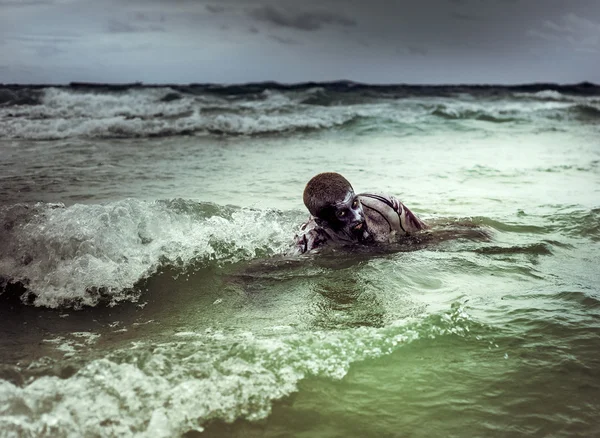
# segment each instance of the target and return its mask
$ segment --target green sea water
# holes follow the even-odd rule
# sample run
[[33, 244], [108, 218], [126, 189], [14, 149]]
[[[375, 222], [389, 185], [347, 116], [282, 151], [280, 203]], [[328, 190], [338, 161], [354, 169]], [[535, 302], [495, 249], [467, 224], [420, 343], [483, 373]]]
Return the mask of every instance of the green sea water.
[[[547, 93], [488, 100], [471, 96], [363, 101], [359, 104], [333, 102], [314, 110], [341, 122], [316, 128], [259, 133], [112, 138], [70, 131], [66, 138], [43, 139], [7, 137], [2, 140], [0, 272], [4, 286], [0, 304], [0, 436], [373, 437], [588, 437], [600, 435], [600, 133], [597, 119], [555, 115], [569, 109], [567, 97]], [[409, 240], [387, 248], [339, 250], [293, 258], [283, 256], [306, 214], [301, 195], [307, 180], [320, 171], [340, 171], [359, 192], [375, 191], [393, 194], [433, 227], [433, 237]], [[274, 93], [262, 100], [243, 100], [253, 112], [244, 119], [275, 126], [303, 119], [301, 104], [280, 103], [285, 96]], [[241, 118], [226, 121], [238, 130]]]

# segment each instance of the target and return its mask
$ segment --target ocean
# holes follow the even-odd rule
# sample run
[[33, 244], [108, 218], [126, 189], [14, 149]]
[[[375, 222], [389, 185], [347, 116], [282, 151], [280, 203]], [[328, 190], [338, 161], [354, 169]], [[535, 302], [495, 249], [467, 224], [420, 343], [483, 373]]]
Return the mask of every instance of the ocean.
[[[72, 84], [68, 86], [0, 86], [0, 437], [540, 437], [600, 437], [600, 87], [592, 84], [500, 86], [381, 86], [334, 81], [330, 83], [165, 86]], [[358, 192], [392, 193], [446, 239], [407, 239], [388, 246], [349, 248], [295, 257], [287, 255], [297, 229], [309, 216], [301, 200], [309, 178], [322, 171], [340, 172]]]

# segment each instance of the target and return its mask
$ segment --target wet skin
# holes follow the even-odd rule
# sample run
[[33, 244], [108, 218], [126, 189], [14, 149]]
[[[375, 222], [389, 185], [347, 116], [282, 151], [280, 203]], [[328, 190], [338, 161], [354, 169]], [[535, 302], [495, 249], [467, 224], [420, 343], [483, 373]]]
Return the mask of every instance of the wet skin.
[[343, 199], [321, 210], [318, 217], [323, 220], [327, 221], [331, 228], [338, 232], [341, 232], [357, 240], [362, 241], [368, 239], [369, 235], [363, 209], [360, 200], [353, 190], [349, 190]]

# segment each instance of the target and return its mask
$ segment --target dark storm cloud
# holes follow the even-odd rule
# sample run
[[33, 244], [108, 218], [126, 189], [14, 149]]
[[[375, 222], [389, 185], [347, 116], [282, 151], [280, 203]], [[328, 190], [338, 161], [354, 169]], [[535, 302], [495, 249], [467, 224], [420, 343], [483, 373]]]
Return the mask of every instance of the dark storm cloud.
[[328, 24], [335, 24], [343, 26], [355, 26], [357, 22], [342, 15], [326, 11], [301, 12], [297, 13], [289, 12], [284, 12], [270, 5], [266, 5], [261, 7], [251, 10], [250, 15], [255, 18], [278, 26], [293, 28], [306, 31], [310, 31], [317, 30]]
[[62, 53], [65, 53], [65, 50], [59, 49], [58, 47], [54, 46], [40, 46], [35, 49], [38, 56], [43, 57], [48, 57], [55, 56]]
[[269, 35], [269, 38], [280, 43], [288, 45], [295, 45], [300, 44], [298, 41], [291, 38], [287, 38], [276, 35]]
[[142, 25], [142, 24], [121, 21], [116, 19], [110, 19], [107, 25], [107, 30], [111, 33], [127, 33], [150, 32], [164, 32], [165, 28], [159, 25], [151, 24]]
[[139, 30], [130, 23], [122, 22], [114, 19], [109, 21], [107, 25], [107, 30], [112, 33], [127, 33], [136, 32]]
[[128, 17], [122, 18], [111, 18], [108, 20], [107, 27], [108, 32], [113, 33], [128, 33], [151, 32], [165, 32], [164, 24], [166, 20], [164, 14], [160, 14], [153, 16], [143, 12], [138, 11], [131, 13]]
[[551, 42], [567, 42], [574, 49], [579, 51], [596, 53], [600, 51], [600, 22], [595, 22], [585, 18], [570, 13], [561, 17], [557, 20], [545, 20], [540, 27], [533, 29], [529, 32], [530, 35]]
[[[478, 1], [478, 2], [483, 4], [484, 0], [447, 0], [448, 2], [458, 4], [468, 4], [469, 2]], [[496, 0], [496, 2], [501, 3], [516, 3], [522, 0]]]
[[215, 13], [221, 13], [225, 11], [226, 10], [225, 7], [217, 5], [211, 5], [213, 4], [209, 5], [206, 5], [205, 7], [208, 12]]
[[453, 14], [452, 12], [452, 17], [458, 19], [458, 20], [475, 21], [481, 20], [481, 17], [476, 16], [468, 14], [456, 12], [454, 12]]
[[42, 34], [27, 34], [25, 35], [12, 36], [6, 39], [8, 40], [17, 42], [34, 43], [44, 43], [55, 44], [68, 43], [73, 41], [78, 35], [66, 35], [62, 36], [58, 35], [52, 35], [50, 36]]
[[600, 80], [600, 2], [596, 0], [419, 0], [155, 0], [0, 0], [0, 63], [12, 67], [1, 71], [0, 82], [31, 80], [72, 80], [170, 82], [216, 81], [229, 83], [262, 80], [292, 81], [349, 79], [366, 82], [507, 82]]
[[409, 46], [411, 47], [407, 47], [407, 50], [409, 54], [414, 55], [426, 56], [429, 52], [429, 50], [423, 47]]
[[41, 5], [52, 4], [53, 2], [49, 0], [0, 0], [0, 6], [4, 5], [9, 6], [22, 6]]

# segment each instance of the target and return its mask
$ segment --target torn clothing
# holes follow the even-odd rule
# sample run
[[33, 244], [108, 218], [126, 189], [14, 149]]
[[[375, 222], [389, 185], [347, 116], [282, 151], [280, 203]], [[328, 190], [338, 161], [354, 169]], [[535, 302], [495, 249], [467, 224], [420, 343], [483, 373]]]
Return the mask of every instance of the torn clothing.
[[330, 244], [345, 245], [355, 243], [391, 242], [400, 237], [429, 227], [422, 221], [394, 196], [364, 193], [358, 195], [365, 217], [366, 226], [362, 235], [358, 237], [332, 229], [327, 222], [312, 216], [303, 224], [294, 239], [294, 245], [291, 251], [292, 254], [303, 254]]

